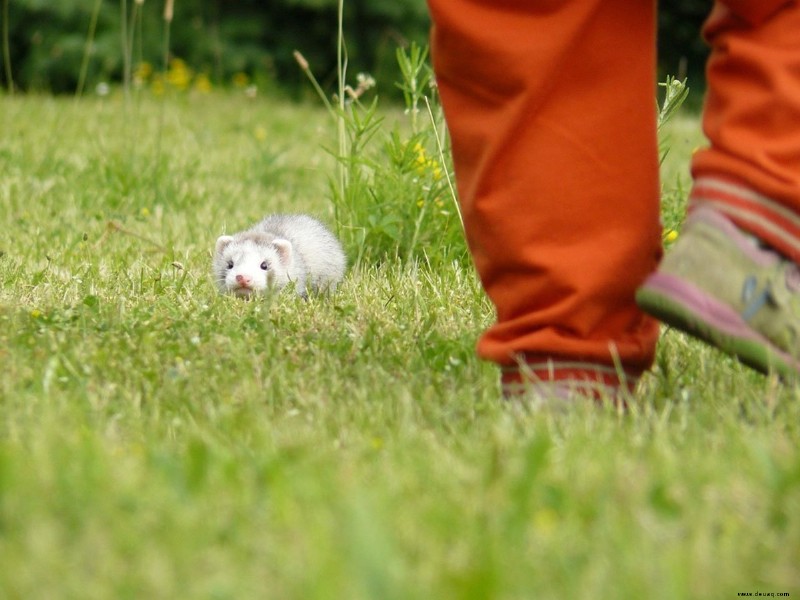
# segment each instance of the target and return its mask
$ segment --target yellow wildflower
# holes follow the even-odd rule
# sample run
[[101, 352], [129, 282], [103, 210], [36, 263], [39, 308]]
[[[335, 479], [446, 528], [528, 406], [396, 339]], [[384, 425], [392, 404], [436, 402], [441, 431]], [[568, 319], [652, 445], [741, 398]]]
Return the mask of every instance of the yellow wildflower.
[[152, 82], [151, 87], [152, 92], [156, 95], [163, 95], [165, 91], [164, 81], [160, 74], [156, 74], [153, 78]]
[[174, 57], [169, 60], [169, 68], [172, 70], [182, 70], [187, 69], [187, 65], [185, 61], [178, 57]]
[[201, 93], [207, 94], [211, 92], [212, 86], [210, 79], [207, 74], [203, 73], [199, 73], [195, 78], [193, 85], [193, 89]]
[[181, 58], [174, 58], [170, 60], [168, 72], [166, 74], [166, 79], [169, 84], [180, 90], [186, 90], [192, 79], [193, 75], [192, 71]]
[[441, 168], [438, 162], [434, 159], [430, 159], [428, 165], [435, 180], [439, 180], [441, 178], [442, 172]]
[[233, 85], [238, 88], [242, 88], [246, 87], [249, 83], [249, 78], [247, 74], [243, 72], [238, 72], [233, 75], [232, 80]]
[[134, 71], [133, 76], [134, 83], [140, 85], [147, 82], [153, 73], [153, 66], [148, 62], [145, 61], [138, 63]]
[[423, 146], [418, 142], [413, 145], [413, 150], [416, 154], [415, 161], [415, 165], [414, 169], [418, 175], [422, 176], [429, 172], [436, 181], [442, 177], [442, 170], [438, 161], [434, 158], [428, 156]]

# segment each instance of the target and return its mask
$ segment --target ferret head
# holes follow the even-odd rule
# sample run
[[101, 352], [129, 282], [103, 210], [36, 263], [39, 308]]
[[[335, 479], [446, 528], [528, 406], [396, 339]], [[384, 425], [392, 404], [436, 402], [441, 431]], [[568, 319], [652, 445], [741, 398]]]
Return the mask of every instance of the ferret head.
[[239, 297], [248, 298], [253, 294], [262, 293], [271, 288], [282, 288], [289, 280], [288, 271], [292, 264], [293, 257], [292, 246], [288, 240], [254, 233], [246, 233], [233, 236], [223, 235], [217, 239], [213, 263], [213, 274], [217, 285], [221, 293], [231, 293]]

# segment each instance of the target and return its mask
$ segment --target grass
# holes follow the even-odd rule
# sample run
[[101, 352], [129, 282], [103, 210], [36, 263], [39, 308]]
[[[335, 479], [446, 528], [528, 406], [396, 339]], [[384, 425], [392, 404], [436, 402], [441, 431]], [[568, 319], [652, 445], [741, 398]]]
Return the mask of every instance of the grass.
[[[0, 564], [0, 598], [349, 598], [735, 598], [739, 592], [800, 592], [800, 406], [795, 388], [758, 375], [675, 332], [665, 331], [654, 370], [643, 380], [639, 401], [627, 415], [586, 408], [563, 415], [532, 414], [500, 402], [496, 371], [473, 356], [474, 341], [493, 316], [470, 267], [391, 262], [355, 264], [335, 297], [301, 302], [289, 294], [256, 303], [217, 296], [209, 276], [210, 252], [217, 235], [249, 225], [269, 211], [306, 210], [331, 221], [328, 179], [336, 167], [323, 145], [334, 146], [329, 116], [323, 109], [220, 93], [157, 99], [0, 97]], [[701, 141], [696, 119], [680, 115], [668, 124], [672, 149], [663, 168], [669, 227], [681, 220], [686, 158]]]

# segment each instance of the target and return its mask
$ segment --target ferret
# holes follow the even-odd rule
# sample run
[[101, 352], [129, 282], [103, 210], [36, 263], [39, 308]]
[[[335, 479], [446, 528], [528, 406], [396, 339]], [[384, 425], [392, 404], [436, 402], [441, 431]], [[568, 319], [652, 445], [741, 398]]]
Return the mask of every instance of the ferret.
[[231, 235], [223, 235], [217, 238], [213, 260], [213, 276], [220, 293], [231, 293], [239, 297], [246, 298], [271, 290], [280, 290], [290, 283], [294, 283], [296, 293], [305, 299], [309, 290], [316, 293], [333, 291], [344, 276], [346, 265], [346, 258], [340, 243], [331, 231], [317, 219], [304, 214], [279, 214], [268, 216], [250, 229]]

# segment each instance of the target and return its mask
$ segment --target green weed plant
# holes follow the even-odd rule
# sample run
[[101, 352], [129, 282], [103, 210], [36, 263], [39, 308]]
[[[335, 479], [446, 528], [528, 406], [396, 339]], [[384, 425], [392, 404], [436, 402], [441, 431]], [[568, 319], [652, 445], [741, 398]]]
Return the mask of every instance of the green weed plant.
[[387, 260], [418, 261], [439, 265], [455, 262], [469, 264], [460, 216], [452, 181], [452, 167], [449, 158], [444, 121], [431, 69], [427, 61], [427, 49], [412, 43], [408, 49], [398, 48], [397, 61], [404, 79], [398, 84], [404, 95], [405, 107], [402, 113], [380, 111], [377, 97], [366, 102], [369, 86], [343, 87], [345, 100], [337, 105], [327, 100], [306, 64], [305, 69], [329, 110], [340, 125], [339, 148], [334, 154], [340, 166], [338, 177], [331, 180], [330, 191], [340, 235], [358, 262], [379, 263]]

